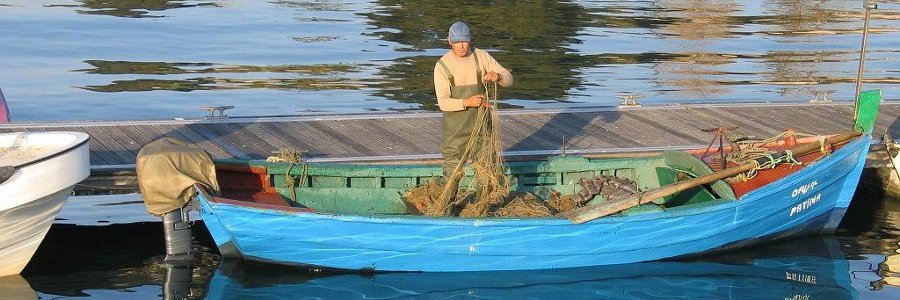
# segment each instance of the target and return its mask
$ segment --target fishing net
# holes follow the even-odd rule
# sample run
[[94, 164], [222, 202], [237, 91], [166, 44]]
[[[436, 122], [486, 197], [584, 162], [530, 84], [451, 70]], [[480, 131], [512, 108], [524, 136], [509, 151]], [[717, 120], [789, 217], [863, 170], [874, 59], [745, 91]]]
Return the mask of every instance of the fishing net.
[[[557, 213], [583, 206], [570, 195], [560, 196], [555, 192], [548, 201], [542, 201], [539, 197], [527, 192], [511, 192], [508, 196], [501, 199], [497, 204], [493, 205], [486, 201], [478, 201], [476, 193], [468, 190], [460, 190], [455, 200], [451, 205], [446, 216], [475, 217], [544, 217], [551, 216]], [[428, 183], [418, 186], [410, 190], [405, 199], [410, 211], [423, 213], [427, 211], [428, 203], [436, 203], [440, 196], [444, 186], [436, 181], [429, 181]]]
[[[405, 200], [410, 209], [425, 215], [435, 216], [486, 217], [544, 217], [579, 207], [598, 194], [608, 198], [620, 197], [625, 193], [635, 193], [638, 187], [632, 181], [623, 182], [611, 176], [604, 176], [580, 181], [584, 191], [590, 183], [590, 190], [576, 196], [553, 193], [548, 201], [543, 201], [533, 194], [525, 192], [511, 192], [502, 155], [502, 146], [500, 138], [499, 117], [497, 111], [497, 87], [495, 83], [486, 84], [486, 97], [490, 103], [491, 107], [480, 107], [474, 128], [460, 160], [449, 175], [443, 178], [443, 182], [433, 180], [412, 189], [407, 193]], [[472, 174], [471, 179], [464, 180], [466, 174]]]
[[520, 193], [511, 198], [505, 205], [491, 212], [490, 215], [497, 217], [541, 217], [550, 216], [555, 213], [546, 205], [534, 195], [530, 193]]
[[[505, 166], [503, 161], [500, 137], [499, 118], [497, 111], [493, 109], [497, 104], [497, 83], [485, 83], [486, 98], [492, 107], [479, 107], [476, 120], [461, 159], [450, 173], [445, 178], [439, 195], [428, 194], [423, 196], [413, 195], [409, 197], [416, 207], [422, 207], [419, 211], [426, 215], [435, 216], [448, 216], [459, 210], [460, 214], [466, 216], [487, 216], [491, 208], [502, 203], [504, 198], [509, 194], [509, 184], [504, 173]], [[460, 192], [459, 186], [464, 176], [470, 169], [473, 174], [473, 180], [469, 180], [463, 191], [475, 191], [474, 197], [466, 192]], [[425, 192], [434, 192], [433, 183], [427, 183], [433, 188], [424, 188]], [[420, 192], [424, 191], [414, 189], [413, 192]]]

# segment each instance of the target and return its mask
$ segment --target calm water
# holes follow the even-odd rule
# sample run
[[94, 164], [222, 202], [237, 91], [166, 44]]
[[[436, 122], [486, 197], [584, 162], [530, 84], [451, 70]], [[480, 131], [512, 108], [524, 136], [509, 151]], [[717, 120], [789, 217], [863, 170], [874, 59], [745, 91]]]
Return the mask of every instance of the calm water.
[[[831, 100], [852, 100], [862, 28], [862, 1], [524, 1], [455, 5], [449, 1], [326, 2], [322, 1], [58, 1], [0, 0], [0, 83], [15, 121], [170, 118], [202, 116], [201, 105], [235, 105], [232, 115], [276, 115], [312, 112], [341, 112], [435, 110], [430, 77], [435, 60], [447, 50], [443, 38], [450, 23], [461, 18], [473, 27], [477, 45], [489, 51], [516, 75], [516, 86], [500, 91], [504, 109], [614, 105], [622, 91], [644, 94], [643, 103], [770, 101], [806, 101], [815, 90], [836, 90]], [[900, 200], [874, 195], [858, 195], [837, 236], [808, 238], [697, 259], [571, 270], [459, 274], [331, 274], [220, 261], [201, 225], [196, 228], [198, 261], [191, 269], [162, 265], [162, 233], [159, 224], [141, 223], [100, 226], [55, 225], [24, 275], [0, 279], [0, 298], [154, 299], [163, 297], [165, 288], [179, 290], [191, 298], [461, 298], [806, 299], [900, 299]], [[865, 89], [883, 88], [886, 99], [900, 98], [900, 1], [881, 1], [872, 18]]]
[[[202, 117], [201, 105], [235, 105], [232, 115], [277, 115], [307, 112], [338, 112], [435, 110], [431, 73], [436, 59], [446, 51], [445, 31], [454, 20], [466, 20], [473, 28], [477, 46], [486, 49], [515, 74], [517, 85], [500, 93], [505, 108], [531, 108], [612, 105], [620, 102], [616, 95], [623, 92], [644, 94], [643, 103], [767, 101], [803, 101], [811, 99], [813, 90], [836, 90], [831, 100], [852, 100], [863, 22], [862, 1], [773, 0], [769, 1], [712, 0], [708, 1], [524, 1], [494, 2], [416, 1], [131, 1], [0, 0], [0, 84], [10, 105], [13, 119], [20, 121]], [[887, 100], [900, 98], [900, 0], [887, 0], [872, 15], [865, 89], [883, 88]]]
[[[345, 274], [324, 273], [302, 269], [277, 267], [220, 259], [202, 223], [195, 223], [195, 249], [199, 252], [196, 263], [189, 267], [175, 267], [161, 263], [164, 253], [161, 223], [137, 223], [100, 226], [79, 226], [56, 223], [22, 276], [7, 277], [0, 281], [0, 299], [17, 295], [11, 299], [50, 299], [73, 298], [108, 299], [157, 299], [175, 295], [164, 291], [180, 291], [177, 295], [193, 299], [386, 299], [430, 298], [545, 299], [806, 299], [900, 299], [900, 199], [889, 199], [860, 190], [836, 235], [802, 238], [731, 252], [680, 260], [611, 266], [542, 271], [512, 272]], [[141, 203], [135, 203], [136, 208], [133, 212], [145, 214]]]

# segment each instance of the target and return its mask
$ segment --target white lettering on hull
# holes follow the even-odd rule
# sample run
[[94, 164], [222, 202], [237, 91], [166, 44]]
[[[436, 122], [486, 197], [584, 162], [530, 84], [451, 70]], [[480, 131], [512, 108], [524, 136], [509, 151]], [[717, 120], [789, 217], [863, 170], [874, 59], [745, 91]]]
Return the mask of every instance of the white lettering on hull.
[[810, 284], [816, 284], [816, 276], [814, 275], [805, 274], [801, 274], [785, 271], [785, 278], [790, 281], [795, 281]]
[[821, 199], [821, 193], [819, 193], [807, 199], [793, 207], [792, 207], [790, 212], [789, 217], [793, 217], [796, 214], [808, 209], [819, 202]]
[[813, 181], [800, 187], [799, 187], [794, 190], [793, 191], [791, 196], [794, 198], [804, 195], [809, 192], [818, 185], [817, 179]]
[[808, 294], [799, 295], [801, 294], [796, 294], [790, 297], [786, 297], [783, 299], [788, 300], [810, 300], [810, 295]]

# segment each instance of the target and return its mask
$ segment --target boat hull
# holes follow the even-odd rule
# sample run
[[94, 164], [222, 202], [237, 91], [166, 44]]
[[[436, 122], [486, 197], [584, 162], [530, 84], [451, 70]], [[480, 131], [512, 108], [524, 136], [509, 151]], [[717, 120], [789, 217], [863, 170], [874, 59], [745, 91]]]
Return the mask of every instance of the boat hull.
[[0, 228], [4, 228], [4, 234], [0, 235], [0, 276], [19, 274], [27, 264], [37, 249], [72, 190], [72, 186], [47, 196], [26, 203], [17, 207], [0, 212]]
[[76, 132], [43, 132], [39, 133], [16, 133], [0, 134], [0, 166], [12, 166], [16, 169], [8, 179], [0, 183], [0, 227], [4, 229], [0, 235], [0, 276], [18, 274], [27, 264], [40, 244], [72, 190], [75, 184], [89, 176], [90, 168], [88, 135]]
[[462, 271], [550, 269], [632, 263], [707, 252], [800, 235], [834, 231], [851, 200], [862, 170], [871, 137], [863, 135], [829, 155], [799, 171], [743, 196], [737, 200], [718, 200], [692, 206], [640, 211], [602, 218], [583, 224], [573, 224], [566, 219], [546, 218], [442, 218], [400, 215], [351, 215], [329, 214], [300, 209], [286, 209], [263, 205], [251, 205], [201, 194], [201, 213], [218, 245], [231, 245], [246, 260], [293, 265], [308, 265], [351, 270], [453, 272]]

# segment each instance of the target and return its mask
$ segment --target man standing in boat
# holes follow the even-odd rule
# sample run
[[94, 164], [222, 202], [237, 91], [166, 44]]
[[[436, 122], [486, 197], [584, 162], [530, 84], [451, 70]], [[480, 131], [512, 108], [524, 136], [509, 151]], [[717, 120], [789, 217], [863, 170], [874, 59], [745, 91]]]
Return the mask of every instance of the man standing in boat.
[[447, 178], [461, 159], [470, 135], [473, 130], [479, 107], [490, 105], [485, 96], [484, 82], [497, 82], [503, 87], [509, 87], [514, 83], [511, 73], [497, 62], [488, 52], [472, 47], [472, 40], [469, 27], [464, 22], [456, 22], [450, 27], [447, 40], [451, 50], [439, 59], [434, 68], [434, 83], [437, 100], [440, 109], [443, 113], [441, 150], [443, 159], [443, 174]]

